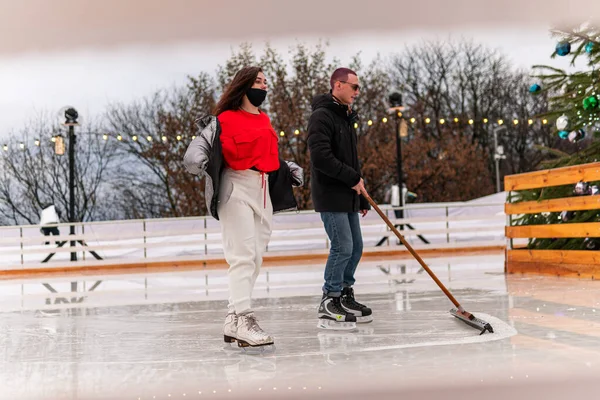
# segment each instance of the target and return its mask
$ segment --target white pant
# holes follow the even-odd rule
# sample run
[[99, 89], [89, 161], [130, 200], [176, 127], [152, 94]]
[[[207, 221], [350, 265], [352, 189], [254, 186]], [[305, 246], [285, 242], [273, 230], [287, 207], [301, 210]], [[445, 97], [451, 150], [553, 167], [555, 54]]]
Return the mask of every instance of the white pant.
[[224, 252], [225, 258], [229, 266], [228, 274], [229, 278], [229, 311], [239, 314], [251, 311], [251, 295], [262, 264], [262, 257], [271, 235], [273, 210], [268, 188], [268, 176], [253, 170], [238, 171], [225, 168], [221, 180], [219, 196], [218, 213], [221, 225]]

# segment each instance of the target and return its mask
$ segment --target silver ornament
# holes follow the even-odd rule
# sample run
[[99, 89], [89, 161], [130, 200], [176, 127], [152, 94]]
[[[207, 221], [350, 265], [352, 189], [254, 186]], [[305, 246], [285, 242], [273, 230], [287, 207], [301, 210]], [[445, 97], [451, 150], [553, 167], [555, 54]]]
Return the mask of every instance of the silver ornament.
[[567, 129], [569, 123], [569, 119], [568, 118], [566, 115], [561, 115], [556, 121], [556, 126], [559, 131], [563, 131]]
[[584, 131], [580, 129], [580, 130], [570, 132], [568, 135], [568, 138], [569, 142], [574, 143], [576, 143], [585, 138], [585, 131]]
[[572, 211], [562, 211], [560, 215], [561, 219], [563, 222], [567, 222], [573, 218], [575, 213]]
[[590, 194], [590, 185], [586, 182], [580, 181], [575, 185], [574, 192], [577, 195], [585, 195]]

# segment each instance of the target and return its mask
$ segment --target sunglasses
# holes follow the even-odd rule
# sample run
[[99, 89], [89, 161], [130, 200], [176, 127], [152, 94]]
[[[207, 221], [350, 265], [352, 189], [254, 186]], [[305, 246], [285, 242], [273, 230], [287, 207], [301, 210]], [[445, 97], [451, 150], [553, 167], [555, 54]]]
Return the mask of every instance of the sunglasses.
[[361, 89], [360, 85], [358, 84], [354, 84], [344, 81], [340, 81], [338, 82], [344, 83], [350, 85], [353, 90], [356, 91], [360, 91]]

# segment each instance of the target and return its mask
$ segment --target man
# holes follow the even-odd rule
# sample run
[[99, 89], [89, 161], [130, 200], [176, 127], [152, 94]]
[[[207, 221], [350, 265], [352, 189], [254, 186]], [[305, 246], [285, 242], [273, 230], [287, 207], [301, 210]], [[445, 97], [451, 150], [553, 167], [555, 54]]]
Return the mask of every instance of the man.
[[323, 296], [318, 310], [319, 328], [328, 329], [356, 329], [356, 322], [372, 322], [371, 309], [355, 301], [352, 287], [355, 282], [354, 273], [362, 255], [363, 245], [358, 212], [364, 217], [370, 208], [366, 199], [360, 194], [364, 187], [364, 183], [360, 173], [357, 151], [357, 137], [354, 125], [358, 120], [358, 115], [351, 107], [360, 91], [359, 81], [356, 73], [348, 68], [338, 68], [332, 75], [330, 80], [331, 90], [328, 94], [316, 96], [312, 103], [312, 113], [308, 126], [308, 140], [311, 162], [311, 182], [312, 198], [315, 209], [320, 215], [331, 243], [330, 253], [326, 264], [324, 276]]

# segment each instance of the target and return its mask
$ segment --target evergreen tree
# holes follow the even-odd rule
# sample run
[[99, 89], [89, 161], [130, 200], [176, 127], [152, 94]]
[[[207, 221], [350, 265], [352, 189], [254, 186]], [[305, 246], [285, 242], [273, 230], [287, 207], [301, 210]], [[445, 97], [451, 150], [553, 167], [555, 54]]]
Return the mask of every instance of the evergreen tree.
[[[543, 116], [556, 123], [556, 135], [560, 138], [557, 148], [547, 149], [552, 158], [539, 164], [542, 169], [556, 168], [600, 161], [600, 70], [600, 29], [586, 26], [570, 31], [557, 30], [552, 33], [557, 39], [557, 46], [550, 58], [568, 57], [575, 72], [570, 72], [547, 65], [537, 65], [533, 67], [535, 72], [534, 76], [539, 82], [531, 86], [530, 91], [536, 95], [543, 93], [548, 97], [550, 111]], [[575, 212], [527, 214], [513, 221], [513, 225], [529, 225], [594, 222], [600, 221], [600, 210], [588, 210]], [[516, 192], [510, 200], [514, 202], [527, 201], [536, 201], [576, 196], [574, 184]], [[528, 247], [534, 249], [596, 249], [600, 244], [599, 239], [564, 238], [562, 239], [530, 239]], [[598, 182], [586, 182], [590, 187], [600, 185]]]

